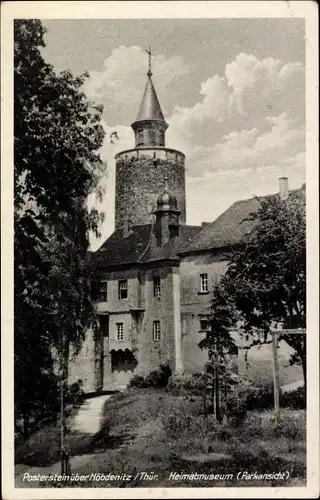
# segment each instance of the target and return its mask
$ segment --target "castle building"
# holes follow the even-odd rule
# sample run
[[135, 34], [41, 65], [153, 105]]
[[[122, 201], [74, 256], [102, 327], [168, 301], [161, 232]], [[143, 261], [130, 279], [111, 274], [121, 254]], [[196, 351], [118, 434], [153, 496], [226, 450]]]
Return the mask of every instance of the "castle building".
[[94, 289], [99, 330], [89, 331], [80, 354], [70, 363], [69, 382], [82, 379], [84, 391], [88, 393], [118, 389], [127, 385], [134, 374], [145, 375], [165, 362], [169, 363], [173, 372], [190, 374], [202, 371], [207, 360], [207, 353], [199, 348], [198, 344], [206, 334], [206, 324], [213, 282], [223, 274], [227, 265], [226, 256], [250, 229], [250, 223], [242, 221], [260, 205], [256, 198], [237, 202], [213, 222], [195, 226], [186, 224], [185, 157], [183, 153], [166, 147], [165, 134], [168, 126], [163, 115], [153, 83], [149, 58], [149, 68], [146, 85], [136, 121], [132, 124], [135, 140], [135, 148], [116, 154], [115, 231], [92, 256], [96, 270]]

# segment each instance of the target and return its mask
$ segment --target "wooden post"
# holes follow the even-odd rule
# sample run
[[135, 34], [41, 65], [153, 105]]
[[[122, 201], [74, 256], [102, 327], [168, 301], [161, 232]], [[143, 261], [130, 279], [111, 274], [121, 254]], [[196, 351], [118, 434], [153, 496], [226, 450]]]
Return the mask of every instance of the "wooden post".
[[274, 406], [276, 421], [278, 422], [279, 421], [280, 413], [280, 395], [279, 372], [279, 367], [277, 347], [277, 333], [273, 332], [272, 333], [272, 339], [273, 361], [273, 374], [274, 396]]
[[60, 364], [60, 444], [61, 466], [61, 475], [63, 475], [65, 467], [64, 464], [65, 463], [64, 458], [64, 436], [65, 432], [64, 415], [64, 361], [63, 346], [64, 342], [62, 337], [61, 343]]
[[202, 390], [203, 406], [203, 417], [202, 421], [203, 441], [203, 445], [204, 453], [208, 453], [208, 418], [207, 397], [207, 393], [208, 377], [207, 366], [205, 366], [204, 377], [204, 382]]
[[69, 352], [68, 345], [65, 337], [63, 333], [61, 335], [61, 344], [60, 371], [61, 369], [60, 378], [60, 443], [61, 465], [61, 475], [66, 474], [69, 469], [69, 454], [66, 441], [66, 430], [65, 405], [65, 388], [67, 380], [67, 368]]

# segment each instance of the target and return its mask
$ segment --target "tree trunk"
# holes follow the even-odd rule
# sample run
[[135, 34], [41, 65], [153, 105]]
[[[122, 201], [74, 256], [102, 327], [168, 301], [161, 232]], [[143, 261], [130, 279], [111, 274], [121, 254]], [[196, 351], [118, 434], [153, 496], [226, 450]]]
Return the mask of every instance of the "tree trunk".
[[60, 432], [60, 441], [61, 463], [61, 473], [62, 475], [67, 473], [68, 465], [68, 455], [66, 439], [66, 427], [65, 404], [65, 397], [67, 386], [68, 372], [69, 350], [69, 345], [68, 341], [62, 332], [61, 339], [60, 366]]
[[25, 412], [23, 416], [23, 432], [24, 440], [27, 440], [29, 436], [29, 413], [27, 412]]
[[216, 359], [215, 372], [215, 413], [216, 419], [220, 424], [222, 420], [221, 416], [220, 399], [220, 381], [219, 364], [219, 360], [217, 355]]
[[306, 368], [306, 353], [305, 355], [301, 357], [302, 366], [303, 372], [304, 382], [305, 390], [307, 390], [307, 385]]

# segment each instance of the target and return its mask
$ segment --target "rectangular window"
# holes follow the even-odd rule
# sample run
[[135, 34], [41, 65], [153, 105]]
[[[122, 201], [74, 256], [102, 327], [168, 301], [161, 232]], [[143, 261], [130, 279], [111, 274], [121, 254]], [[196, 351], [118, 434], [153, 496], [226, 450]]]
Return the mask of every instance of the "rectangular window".
[[119, 341], [123, 341], [124, 339], [124, 332], [123, 323], [116, 323], [116, 327], [117, 339]]
[[102, 280], [99, 282], [98, 301], [101, 302], [106, 302], [107, 300], [107, 286], [108, 284], [106, 280]]
[[99, 318], [100, 329], [103, 335], [103, 337], [109, 337], [109, 315], [100, 315]]
[[127, 280], [120, 280], [118, 283], [118, 296], [119, 300], [124, 299], [126, 299], [128, 296], [128, 285]]
[[200, 274], [200, 292], [203, 293], [208, 293], [208, 274], [206, 273], [202, 273], [204, 274]]
[[157, 277], [157, 276], [153, 278], [153, 285], [154, 297], [160, 298], [161, 296], [161, 282], [160, 277]]
[[161, 330], [160, 329], [160, 321], [154, 321], [153, 324], [153, 340], [156, 341], [160, 341]]

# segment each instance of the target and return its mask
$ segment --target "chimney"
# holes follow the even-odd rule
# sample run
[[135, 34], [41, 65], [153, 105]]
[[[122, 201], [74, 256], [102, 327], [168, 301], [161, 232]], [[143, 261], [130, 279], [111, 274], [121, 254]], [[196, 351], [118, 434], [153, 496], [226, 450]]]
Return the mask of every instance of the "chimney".
[[280, 177], [279, 180], [279, 192], [280, 200], [283, 201], [287, 200], [289, 195], [288, 186], [288, 178], [286, 177]]
[[201, 228], [204, 228], [210, 225], [212, 223], [208, 222], [204, 221], [205, 222], [201, 222]]

